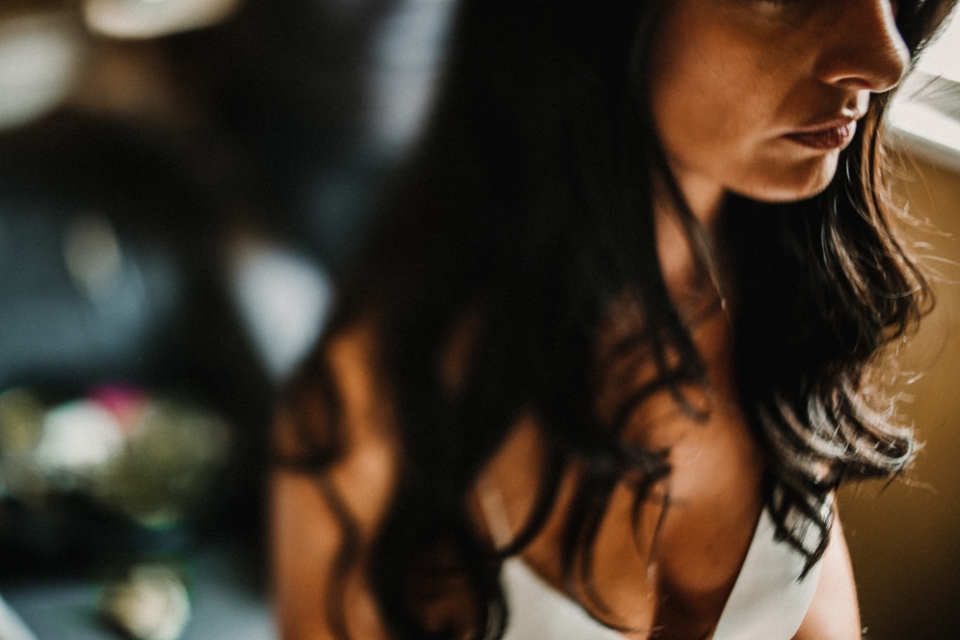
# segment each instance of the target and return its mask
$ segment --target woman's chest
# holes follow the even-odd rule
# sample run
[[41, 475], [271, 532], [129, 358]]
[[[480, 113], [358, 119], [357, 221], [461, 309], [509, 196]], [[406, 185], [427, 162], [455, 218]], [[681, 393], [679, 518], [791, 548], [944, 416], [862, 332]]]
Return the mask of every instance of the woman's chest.
[[[736, 399], [724, 326], [708, 321], [695, 333], [708, 367], [709, 389], [691, 388], [689, 402], [707, 410], [700, 415], [684, 409], [670, 392], [652, 395], [635, 413], [623, 435], [628, 443], [654, 451], [668, 451], [669, 474], [639, 497], [634, 482], [624, 478], [604, 499], [603, 516], [592, 530], [578, 531], [571, 524], [585, 496], [579, 491], [588, 474], [576, 462], [570, 465], [560, 486], [557, 502], [541, 533], [522, 554], [523, 560], [543, 580], [571, 596], [596, 618], [627, 631], [629, 637], [646, 638], [650, 629], [661, 627], [659, 638], [703, 638], [718, 620], [747, 553], [762, 506], [763, 456], [752, 438]], [[489, 467], [502, 507], [501, 531], [516, 532], [529, 516], [541, 471], [540, 464], [546, 438], [533, 419], [522, 425]]]

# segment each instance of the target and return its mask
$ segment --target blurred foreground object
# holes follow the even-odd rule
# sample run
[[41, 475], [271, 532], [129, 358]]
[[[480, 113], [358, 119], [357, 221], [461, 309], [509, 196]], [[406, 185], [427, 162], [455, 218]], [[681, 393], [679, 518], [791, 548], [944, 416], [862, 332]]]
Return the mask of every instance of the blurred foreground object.
[[274, 382], [279, 385], [291, 374], [307, 354], [322, 330], [332, 303], [332, 285], [326, 272], [310, 259], [287, 248], [253, 237], [238, 237], [227, 247], [229, 283], [239, 315], [264, 365]]
[[61, 106], [91, 83], [103, 61], [104, 39], [125, 40], [148, 40], [215, 26], [230, 18], [242, 4], [242, 0], [82, 0], [78, 8], [74, 3], [47, 0], [31, 4], [22, 2], [0, 7], [0, 129], [16, 127], [43, 117]]
[[[229, 429], [224, 419], [191, 403], [171, 398], [153, 397], [135, 388], [116, 386], [97, 389], [87, 397], [45, 406], [38, 397], [25, 389], [11, 389], [0, 395], [0, 502], [7, 506], [0, 514], [0, 540], [19, 545], [42, 560], [57, 558], [59, 549], [72, 553], [74, 544], [86, 546], [86, 551], [107, 556], [140, 551], [138, 544], [148, 545], [150, 532], [168, 532], [187, 525], [195, 509], [209, 499], [207, 493], [217, 472], [225, 466], [229, 449]], [[131, 547], [121, 543], [120, 531], [145, 532]], [[101, 525], [86, 535], [80, 534], [91, 521]]]
[[0, 23], [0, 129], [19, 125], [41, 116], [57, 107], [71, 92], [87, 53], [87, 43], [80, 25], [65, 11], [48, 11], [39, 13], [14, 17]]
[[153, 38], [215, 25], [228, 17], [236, 10], [241, 0], [84, 0], [83, 13], [87, 26], [96, 33], [121, 38]]
[[188, 591], [181, 573], [166, 565], [144, 564], [132, 568], [127, 577], [104, 587], [98, 603], [98, 611], [108, 624], [117, 628], [137, 640], [176, 640], [181, 637], [189, 619], [191, 610]]
[[15, 612], [10, 609], [4, 600], [0, 597], [0, 639], [5, 640], [36, 640], [35, 636], [30, 631]]

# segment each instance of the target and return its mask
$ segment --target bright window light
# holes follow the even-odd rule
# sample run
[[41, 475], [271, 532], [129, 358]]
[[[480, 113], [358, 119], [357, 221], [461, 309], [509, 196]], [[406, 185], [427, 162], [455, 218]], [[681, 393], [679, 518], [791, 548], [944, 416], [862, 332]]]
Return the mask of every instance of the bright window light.
[[938, 37], [922, 55], [916, 67], [898, 90], [889, 115], [890, 130], [893, 140], [904, 150], [960, 172], [960, 11], [954, 11]]
[[933, 76], [938, 76], [960, 84], [960, 8], [948, 18], [949, 23], [941, 33], [939, 38], [924, 52], [918, 66], [918, 71]]

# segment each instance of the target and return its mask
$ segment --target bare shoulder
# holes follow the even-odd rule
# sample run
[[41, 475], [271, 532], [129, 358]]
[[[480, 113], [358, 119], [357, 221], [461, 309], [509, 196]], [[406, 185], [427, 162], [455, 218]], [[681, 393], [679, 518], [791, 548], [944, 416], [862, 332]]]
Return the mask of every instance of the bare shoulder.
[[[270, 517], [275, 606], [283, 640], [318, 640], [336, 637], [337, 626], [345, 625], [352, 637], [381, 638], [386, 637], [365, 577], [365, 553], [387, 508], [396, 476], [398, 451], [390, 426], [390, 402], [383, 386], [378, 382], [373, 357], [374, 337], [368, 327], [360, 326], [343, 331], [314, 356], [319, 373], [315, 380], [303, 380], [287, 402], [279, 409], [274, 430], [275, 445], [282, 455], [308, 462], [303, 469], [281, 468], [272, 473]], [[313, 436], [328, 446], [335, 437], [337, 454], [329, 464], [312, 471], [304, 451]], [[329, 391], [335, 396], [337, 408], [329, 406]]]
[[798, 631], [793, 640], [861, 640], [861, 628], [853, 573], [848, 550], [838, 518], [834, 524], [828, 546], [821, 561], [822, 566], [818, 585], [809, 609]]

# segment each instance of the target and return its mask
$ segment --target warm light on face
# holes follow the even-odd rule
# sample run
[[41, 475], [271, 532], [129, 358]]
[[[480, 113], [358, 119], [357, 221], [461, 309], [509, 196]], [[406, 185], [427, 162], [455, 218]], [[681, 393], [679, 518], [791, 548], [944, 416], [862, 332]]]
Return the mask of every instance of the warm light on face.
[[[896, 29], [891, 8], [886, 0], [863, 0], [856, 2], [717, 2], [713, 0], [675, 0], [665, 19], [652, 70], [652, 107], [659, 134], [678, 181], [715, 194], [729, 192], [764, 201], [790, 201], [810, 197], [822, 191], [835, 175], [841, 151], [853, 142], [858, 120], [866, 114], [871, 94], [888, 91], [898, 83], [909, 60], [906, 48]], [[688, 199], [696, 201], [699, 195], [687, 193]], [[716, 202], [716, 197], [700, 199]]]

